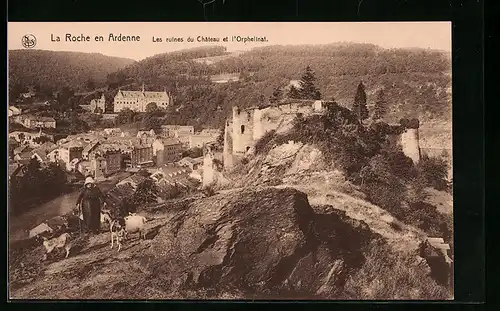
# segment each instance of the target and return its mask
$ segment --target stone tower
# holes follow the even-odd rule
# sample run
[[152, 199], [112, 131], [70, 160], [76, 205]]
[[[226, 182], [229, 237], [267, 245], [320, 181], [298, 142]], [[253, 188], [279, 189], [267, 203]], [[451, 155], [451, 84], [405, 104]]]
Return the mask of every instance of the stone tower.
[[203, 149], [203, 167], [202, 186], [204, 187], [209, 185], [215, 181], [215, 173], [214, 166], [213, 162], [214, 158], [213, 146], [209, 144], [206, 144]]
[[232, 110], [233, 124], [233, 128], [232, 132], [233, 142], [233, 154], [238, 155], [244, 155], [253, 145], [253, 110], [244, 110], [234, 105]]
[[411, 120], [414, 121], [406, 125], [403, 132], [400, 137], [400, 142], [402, 149], [403, 153], [408, 157], [412, 159], [414, 163], [418, 163], [421, 159], [421, 155], [419, 143], [419, 123], [417, 119]]

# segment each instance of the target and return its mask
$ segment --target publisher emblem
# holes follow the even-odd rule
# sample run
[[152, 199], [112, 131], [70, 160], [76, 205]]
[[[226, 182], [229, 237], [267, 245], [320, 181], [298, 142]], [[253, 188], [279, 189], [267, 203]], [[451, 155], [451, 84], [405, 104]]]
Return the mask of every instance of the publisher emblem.
[[22, 44], [24, 48], [32, 48], [36, 46], [37, 41], [35, 36], [31, 34], [27, 34], [22, 37]]

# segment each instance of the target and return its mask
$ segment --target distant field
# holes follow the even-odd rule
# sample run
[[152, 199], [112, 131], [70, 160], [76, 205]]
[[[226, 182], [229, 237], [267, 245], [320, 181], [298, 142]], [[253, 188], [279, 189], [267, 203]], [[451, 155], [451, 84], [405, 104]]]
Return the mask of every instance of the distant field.
[[420, 137], [420, 144], [422, 148], [433, 148], [452, 149], [452, 128], [451, 124], [445, 123], [431, 123], [429, 124], [423, 124], [419, 131]]
[[221, 61], [234, 57], [239, 56], [239, 55], [244, 52], [233, 52], [226, 55], [216, 56], [210, 57], [206, 57], [194, 59], [192, 60], [198, 63], [203, 63], [209, 65], [213, 64], [217, 62]]

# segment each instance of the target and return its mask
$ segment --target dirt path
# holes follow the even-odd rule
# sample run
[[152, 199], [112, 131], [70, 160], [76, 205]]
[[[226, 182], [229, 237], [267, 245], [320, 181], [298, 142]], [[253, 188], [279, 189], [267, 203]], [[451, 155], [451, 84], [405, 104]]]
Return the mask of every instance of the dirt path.
[[[369, 226], [371, 230], [383, 236], [396, 251], [403, 252], [412, 252], [416, 250], [419, 244], [427, 235], [420, 229], [404, 224], [393, 217], [390, 213], [379, 207], [359, 198], [337, 191], [329, 187], [322, 187], [318, 185], [284, 184], [273, 187], [278, 188], [294, 188], [307, 194], [310, 205], [330, 205], [334, 208], [340, 210], [345, 211], [347, 216], [353, 219], [364, 221]], [[229, 193], [234, 191], [238, 191], [243, 188], [236, 188], [232, 189], [218, 191], [221, 193]]]
[[[135, 282], [142, 281], [147, 276], [152, 274], [141, 263], [147, 255], [153, 240], [140, 240], [132, 235], [123, 245], [119, 253], [116, 246], [110, 249], [110, 233], [104, 231], [100, 234], [80, 237], [75, 240], [76, 245], [83, 246], [80, 250], [76, 249], [68, 258], [64, 258], [63, 254], [59, 254], [55, 259], [50, 259], [44, 262], [40, 260], [44, 252], [41, 245], [26, 258], [25, 266], [35, 257], [41, 257], [37, 259], [40, 271], [37, 276], [27, 281], [22, 282], [9, 280], [10, 289], [9, 293], [11, 299], [92, 299], [126, 299], [132, 297], [124, 297], [125, 293], [121, 289], [121, 285], [125, 284], [129, 287]], [[150, 218], [146, 227], [162, 227], [173, 217], [174, 213], [162, 213]], [[68, 287], [67, 284], [80, 284], [75, 287]], [[167, 293], [161, 293], [161, 297], [166, 297]]]

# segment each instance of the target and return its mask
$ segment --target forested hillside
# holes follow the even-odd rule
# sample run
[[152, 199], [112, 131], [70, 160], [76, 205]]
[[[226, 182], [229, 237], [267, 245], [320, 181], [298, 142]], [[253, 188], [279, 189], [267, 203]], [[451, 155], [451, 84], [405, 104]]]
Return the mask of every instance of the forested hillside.
[[[225, 49], [215, 47], [196, 49], [183, 53], [177, 52], [157, 55], [132, 65], [115, 74], [124, 82], [130, 78], [136, 82], [132, 87], [137, 87], [144, 82], [149, 89], [162, 89], [166, 86], [175, 96], [175, 104], [169, 112], [172, 122], [191, 122], [198, 125], [219, 126], [230, 111], [231, 106], [237, 104], [244, 107], [252, 106], [267, 101], [277, 87], [287, 85], [290, 80], [300, 79], [307, 65], [311, 67], [316, 77], [316, 84], [320, 91], [323, 99], [333, 99], [349, 108], [352, 104], [357, 85], [361, 80], [366, 88], [369, 105], [376, 100], [375, 93], [384, 88], [388, 109], [387, 121], [398, 120], [402, 117], [415, 117], [446, 121], [451, 120], [451, 56], [441, 51], [418, 49], [383, 49], [374, 45], [347, 43], [343, 44], [290, 46], [271, 46], [252, 50], [231, 58], [227, 58], [210, 65], [197, 63], [194, 59], [204, 54], [209, 56], [224, 55]], [[227, 84], [210, 84], [209, 76], [222, 72], [241, 72], [240, 81]]]
[[104, 84], [108, 74], [121, 69], [135, 61], [130, 59], [107, 56], [97, 53], [64, 52], [40, 50], [9, 50], [8, 55], [9, 77], [9, 91], [13, 94], [25, 91], [30, 87], [47, 92], [59, 90], [64, 87], [69, 87], [77, 91], [83, 91], [95, 88]]
[[[338, 43], [325, 45], [271, 46], [255, 49], [231, 56], [223, 46], [206, 46], [155, 55], [139, 62], [95, 54], [41, 51], [9, 51], [9, 89], [18, 91], [24, 86], [39, 86], [45, 94], [68, 87], [75, 93], [103, 87], [111, 111], [112, 99], [118, 89], [139, 90], [144, 82], [146, 90], [167, 90], [174, 96], [174, 104], [167, 110], [165, 122], [183, 124], [189, 123], [198, 127], [220, 127], [229, 114], [233, 105], [248, 107], [268, 102], [275, 90], [301, 78], [308, 65], [316, 78], [314, 82], [322, 99], [331, 100], [348, 107], [352, 106], [358, 83], [363, 82], [366, 91], [368, 107], [376, 102], [379, 91], [383, 89], [386, 112], [384, 119], [389, 122], [396, 121], [403, 117], [408, 118], [419, 117], [425, 124], [429, 121], [449, 123], [451, 119], [451, 56], [445, 52], [420, 49], [385, 49], [369, 44]], [[222, 73], [240, 73], [240, 81], [228, 83], [212, 83], [209, 77]], [[80, 104], [88, 103], [90, 99], [75, 99]], [[214, 62], [199, 62], [204, 58], [212, 58]]]

